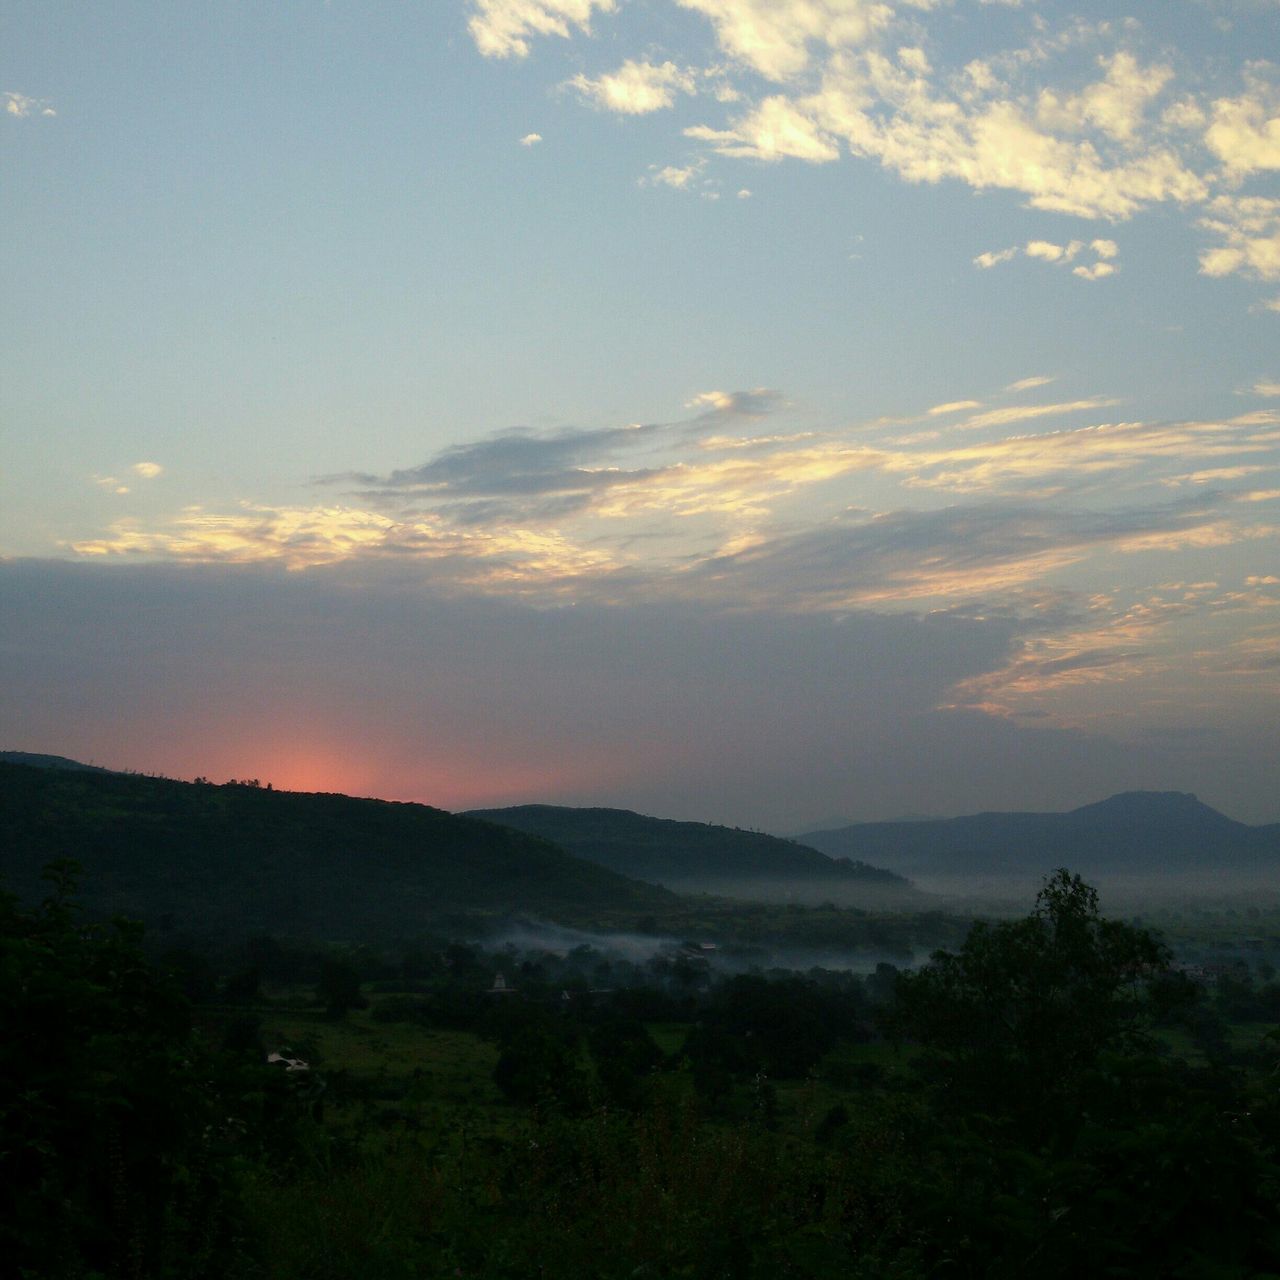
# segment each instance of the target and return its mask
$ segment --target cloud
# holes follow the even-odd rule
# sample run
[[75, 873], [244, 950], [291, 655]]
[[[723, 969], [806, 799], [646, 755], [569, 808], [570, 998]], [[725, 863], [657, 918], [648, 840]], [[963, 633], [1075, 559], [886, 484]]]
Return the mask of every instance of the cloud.
[[633, 425], [592, 429], [570, 429], [540, 434], [524, 428], [511, 429], [477, 441], [451, 446], [420, 466], [397, 470], [384, 477], [355, 473], [321, 478], [323, 483], [359, 483], [384, 492], [413, 493], [423, 497], [440, 494], [463, 495], [510, 493], [536, 494], [558, 492], [612, 482], [617, 470], [606, 466], [592, 471], [591, 464], [605, 462], [621, 450], [632, 450], [669, 430], [665, 424]]
[[750, 199], [753, 193], [749, 188], [742, 188], [737, 191], [736, 195], [738, 199]]
[[[1020, 254], [1053, 265], [1065, 265], [1073, 261], [1086, 247], [1084, 240], [1075, 239], [1063, 244], [1038, 239], [1029, 241], [1020, 249], [1016, 246], [1000, 251], [983, 253], [973, 259], [973, 264], [983, 270], [1011, 260]], [[1095, 239], [1088, 246], [1100, 260], [1090, 265], [1081, 265], [1074, 268], [1072, 274], [1088, 280], [1095, 280], [1112, 274], [1119, 268], [1111, 262], [1102, 259], [1115, 259], [1119, 248], [1113, 240]]]
[[648, 175], [640, 180], [640, 185], [651, 186], [665, 186], [677, 190], [689, 190], [695, 186], [705, 170], [705, 161], [697, 160], [685, 166], [650, 166]]
[[543, 136], [535, 132], [530, 132], [519, 139], [520, 146], [531, 147], [543, 141]]
[[435, 515], [455, 525], [479, 528], [514, 523], [541, 525], [588, 514], [615, 519], [637, 511], [660, 509], [664, 501], [685, 512], [751, 503], [755, 494], [792, 486], [818, 463], [780, 454], [770, 462], [696, 463], [680, 461], [681, 454], [706, 443], [698, 438], [708, 430], [724, 431], [737, 423], [758, 421], [782, 408], [784, 401], [777, 390], [761, 387], [750, 390], [701, 392], [687, 403], [697, 414], [687, 421], [547, 432], [513, 429], [449, 448], [419, 466], [397, 470], [385, 476], [349, 472], [320, 478], [319, 484], [358, 486], [353, 498], [380, 511], [413, 515], [429, 506]]
[[1085, 399], [1051, 404], [1011, 406], [994, 409], [973, 416], [958, 425], [964, 428], [971, 429], [1010, 425], [1014, 423], [1046, 416], [1053, 416], [1086, 411], [1112, 406], [1120, 402], [1110, 398], [1096, 396]]
[[1008, 384], [1005, 388], [1006, 391], [1015, 392], [1031, 389], [1050, 384], [1057, 379], [1053, 376], [1033, 375]]
[[704, 417], [709, 413], [748, 417], [761, 417], [777, 411], [784, 403], [782, 394], [774, 388], [758, 387], [748, 391], [741, 390], [729, 392], [715, 390], [698, 393], [687, 402], [686, 407], [702, 410]]
[[1036, 112], [1039, 122], [1062, 132], [1079, 134], [1095, 128], [1108, 138], [1124, 144], [1133, 144], [1143, 127], [1146, 110], [1174, 76], [1172, 68], [1164, 65], [1141, 66], [1131, 54], [1121, 51], [1108, 58], [1104, 56], [1098, 60], [1105, 73], [1103, 79], [1088, 86], [1077, 94], [1062, 96], [1050, 89], [1043, 90], [1037, 99]]
[[[697, 601], [547, 609], [435, 590], [429, 573], [389, 563], [287, 573], [274, 566], [77, 565], [0, 561], [0, 716], [14, 740], [126, 767], [190, 776], [259, 776], [280, 788], [345, 790], [458, 808], [534, 801], [625, 805], [664, 816], [796, 829], [818, 813], [907, 804], [922, 783], [912, 761], [930, 759], [930, 800], [947, 807], [990, 797], [1009, 806], [1026, 776], [1083, 772], [1085, 790], [1124, 775], [1121, 755], [1038, 732], [1010, 742], [1006, 725], [932, 711], [953, 684], [1003, 663], [1010, 648], [1010, 622], [851, 613], [838, 619], [726, 611]], [[973, 761], [980, 746], [1018, 763], [989, 777], [1009, 794], [984, 790]], [[163, 663], [139, 663], [138, 653], [163, 653]]]
[[1081, 241], [1075, 240], [1064, 246], [1040, 240], [1027, 242], [1024, 248], [1025, 254], [1029, 257], [1041, 258], [1051, 262], [1056, 262], [1060, 260], [1069, 262], [1080, 250], [1084, 246]]
[[5, 113], [13, 118], [22, 119], [38, 116], [47, 118], [56, 116], [56, 111], [46, 100], [34, 98], [15, 91], [0, 92], [0, 103], [3, 103]]
[[1089, 281], [1095, 281], [1114, 274], [1119, 269], [1110, 262], [1098, 262], [1088, 266], [1082, 265], [1073, 268], [1073, 275]]
[[152, 461], [142, 461], [134, 464], [131, 469], [138, 476], [145, 479], [154, 479], [161, 475], [164, 469], [161, 465]]
[[[1156, 204], [1205, 207], [1199, 223], [1222, 241], [1200, 253], [1202, 274], [1280, 279], [1280, 201], [1237, 191], [1244, 178], [1280, 168], [1280, 91], [1269, 63], [1246, 64], [1238, 93], [1188, 88], [1189, 72], [1169, 58], [1146, 59], [1127, 44], [1140, 33], [1135, 23], [1067, 21], [1055, 30], [1044, 17], [1033, 21], [1027, 43], [953, 67], [934, 63], [939, 44], [927, 27], [935, 0], [911, 0], [896, 6], [881, 0], [673, 0], [677, 6], [705, 18], [723, 60], [700, 71], [674, 61], [629, 59], [613, 72], [569, 81], [590, 104], [625, 114], [645, 114], [673, 106], [678, 95], [700, 93], [729, 107], [728, 116], [686, 125], [683, 136], [729, 158], [828, 164], [846, 155], [876, 162], [907, 183], [961, 182], [975, 191], [998, 189], [1021, 195], [1029, 209], [1120, 222]], [[471, 28], [482, 53], [523, 57], [534, 36], [586, 33], [594, 14], [614, 12], [617, 0], [474, 0]], [[989, 269], [1020, 254], [1058, 265], [1073, 263], [1087, 242], [1034, 238], [1023, 247], [984, 251], [972, 261]], [[1074, 277], [1094, 283], [1118, 271], [1116, 241], [1096, 237], [1087, 243], [1097, 260], [1072, 265]], [[698, 162], [653, 168], [645, 183], [693, 190], [702, 171]], [[698, 190], [707, 200], [720, 197], [713, 183]]]
[[980, 402], [975, 400], [958, 400], [933, 406], [927, 410], [928, 416], [936, 416], [945, 415], [981, 407]]
[[858, 46], [889, 24], [893, 13], [889, 6], [876, 0], [676, 0], [681, 7], [698, 12], [710, 20], [720, 46], [731, 58], [770, 80], [784, 82], [808, 68], [812, 44], [838, 50]]
[[1262, 379], [1255, 383], [1252, 388], [1253, 394], [1262, 397], [1275, 397], [1280, 396], [1280, 380]]
[[965, 504], [936, 510], [901, 510], [870, 516], [856, 512], [799, 533], [782, 535], [704, 562], [692, 573], [691, 584], [700, 597], [763, 601], [772, 596], [778, 582], [787, 582], [790, 597], [807, 608], [822, 609], [997, 595], [1079, 562], [1099, 546], [1137, 551], [1205, 535], [1206, 529], [1221, 530], [1221, 516], [1201, 502], [1108, 511], [1066, 509], [1008, 501]]
[[[1241, 419], [1226, 421], [1171, 423], [1122, 422], [1075, 428], [1034, 435], [1021, 435], [951, 448], [924, 447], [885, 455], [881, 464], [892, 473], [903, 475], [910, 487], [939, 488], [961, 493], [1057, 490], [1068, 484], [1078, 491], [1089, 481], [1100, 481], [1117, 472], [1137, 470], [1166, 486], [1228, 481], [1280, 465], [1280, 431], [1255, 429], [1257, 424]], [[1229, 465], [1207, 467], [1188, 473], [1186, 467], [1192, 461], [1218, 462], [1229, 461]]]
[[1237, 180], [1258, 171], [1280, 169], [1280, 87], [1263, 78], [1264, 64], [1255, 64], [1246, 74], [1248, 90], [1238, 97], [1216, 99], [1211, 107], [1212, 118], [1204, 136], [1205, 145], [1222, 161], [1228, 179]]
[[982, 252], [973, 259], [973, 264], [981, 269], [989, 269], [995, 266], [1011, 260], [1017, 256], [1019, 252], [1018, 246], [1014, 246], [1003, 250]]
[[[1047, 127], [1030, 103], [989, 74], [955, 94], [913, 68], [874, 50], [845, 58], [828, 69], [819, 91], [798, 98], [793, 110], [802, 114], [811, 128], [846, 141], [852, 153], [875, 159], [910, 183], [959, 180], [976, 189], [999, 188], [1022, 193], [1031, 207], [1092, 218], [1126, 219], [1146, 205], [1166, 201], [1185, 203], [1205, 198], [1207, 186], [1170, 147], [1127, 137], [1123, 144], [1103, 133], [1077, 138], [1075, 130]], [[735, 125], [738, 148], [747, 146], [753, 129], [750, 118]]]
[[145, 529], [133, 521], [117, 521], [103, 537], [74, 542], [71, 547], [78, 555], [94, 560], [163, 558], [186, 563], [279, 564], [295, 571], [356, 560], [408, 559], [435, 567], [437, 584], [442, 587], [501, 590], [518, 596], [526, 585], [535, 584], [543, 594], [555, 594], [559, 586], [583, 573], [605, 573], [614, 565], [608, 554], [580, 547], [553, 531], [516, 528], [467, 531], [425, 512], [414, 519], [393, 519], [383, 514], [341, 506], [302, 508], [272, 508], [244, 503], [236, 513], [211, 513], [194, 508], [160, 527]]
[[1200, 220], [1199, 225], [1223, 239], [1225, 244], [1201, 252], [1199, 260], [1201, 273], [1215, 278], [1237, 273], [1267, 281], [1280, 280], [1280, 200], [1257, 196], [1241, 197], [1224, 195], [1214, 198], [1208, 206], [1210, 214]]
[[719, 130], [705, 126], [694, 126], [684, 129], [685, 136], [710, 143], [715, 151], [726, 156], [772, 161], [792, 158], [814, 163], [825, 163], [838, 159], [840, 152], [835, 140], [815, 123], [812, 117], [783, 95], [767, 98], [729, 129]]
[[553, 35], [569, 39], [574, 29], [587, 33], [594, 12], [609, 13], [615, 9], [615, 0], [473, 0], [473, 15], [467, 24], [478, 49], [486, 57], [525, 57], [529, 52], [529, 37]]
[[693, 94], [696, 90], [696, 79], [692, 71], [680, 68], [670, 61], [659, 64], [628, 60], [616, 71], [593, 79], [580, 74], [567, 82], [586, 100], [598, 107], [621, 114], [639, 115], [673, 107], [677, 93]]

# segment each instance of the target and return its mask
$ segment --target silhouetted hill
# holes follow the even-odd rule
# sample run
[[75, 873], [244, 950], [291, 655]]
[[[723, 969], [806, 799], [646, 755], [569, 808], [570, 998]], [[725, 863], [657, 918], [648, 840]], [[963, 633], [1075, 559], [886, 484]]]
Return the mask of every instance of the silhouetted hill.
[[762, 833], [708, 824], [661, 819], [619, 809], [532, 805], [472, 812], [468, 815], [503, 824], [552, 841], [576, 856], [627, 875], [679, 888], [691, 884], [726, 886], [736, 882], [775, 882], [782, 884], [814, 882], [907, 888], [906, 882], [894, 873], [859, 862], [832, 858], [804, 844]]
[[1064, 813], [982, 813], [965, 817], [908, 822], [864, 823], [802, 835], [801, 840], [830, 855], [870, 859], [906, 874], [953, 874], [971, 872], [1043, 872], [1064, 864], [1081, 873], [1190, 872], [1224, 869], [1251, 871], [1280, 866], [1280, 824], [1252, 827], [1236, 822], [1183, 792], [1128, 792]]
[[18, 751], [0, 751], [0, 763], [28, 765], [32, 767], [101, 773], [109, 771], [99, 766], [88, 764], [62, 756]]
[[421, 932], [444, 912], [472, 910], [537, 912], [552, 918], [603, 909], [663, 910], [676, 900], [666, 890], [632, 881], [516, 830], [422, 806], [328, 794], [287, 793], [238, 783], [219, 786], [129, 775], [0, 764], [0, 872], [8, 888], [26, 897], [40, 892], [39, 870], [53, 858], [73, 858], [84, 866], [82, 901], [94, 915], [117, 913], [217, 937], [265, 932], [345, 940], [404, 937]]

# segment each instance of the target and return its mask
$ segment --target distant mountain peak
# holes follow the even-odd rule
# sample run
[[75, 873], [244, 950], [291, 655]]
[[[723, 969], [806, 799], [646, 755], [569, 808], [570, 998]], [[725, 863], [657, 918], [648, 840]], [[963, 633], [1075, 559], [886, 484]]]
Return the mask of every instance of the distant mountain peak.
[[1145, 822], [1175, 821], [1181, 823], [1189, 821], [1236, 825], [1231, 819], [1201, 801], [1195, 794], [1175, 791], [1125, 791], [1099, 801], [1070, 811], [1071, 817], [1090, 817], [1112, 820], [1135, 820]]

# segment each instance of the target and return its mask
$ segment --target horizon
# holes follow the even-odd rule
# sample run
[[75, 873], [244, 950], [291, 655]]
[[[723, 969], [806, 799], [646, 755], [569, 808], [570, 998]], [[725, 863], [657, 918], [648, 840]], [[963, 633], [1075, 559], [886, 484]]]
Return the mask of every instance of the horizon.
[[[1241, 821], [1207, 803], [1194, 793], [1171, 790], [1144, 790], [1115, 792], [1067, 809], [1030, 810], [1026, 809], [987, 810], [941, 815], [900, 816], [812, 823], [792, 831], [771, 831], [726, 821], [714, 822], [639, 811], [623, 805], [558, 805], [534, 800], [506, 806], [477, 806], [472, 809], [446, 810], [427, 801], [389, 796], [320, 791], [276, 786], [271, 779], [230, 777], [220, 782], [203, 775], [186, 778], [103, 765], [91, 760], [83, 761], [52, 752], [29, 752], [11, 748], [0, 749], [0, 762], [5, 762], [5, 757], [20, 755], [52, 759], [95, 770], [190, 784], [201, 782], [216, 786], [249, 785], [283, 793], [303, 795], [342, 794], [349, 798], [421, 805], [462, 816], [511, 808], [538, 808], [597, 809], [608, 812], [620, 812], [663, 821], [690, 822], [761, 834], [783, 840], [798, 841], [806, 834], [819, 834], [853, 825], [893, 825], [922, 822], [944, 822], [993, 814], [1027, 814], [1048, 815], [1069, 813], [1133, 796], [1187, 799], [1233, 822]], [[1246, 826], [1270, 825], [1240, 823]], [[7, 761], [22, 764], [26, 761]]]
[[1063, 812], [1125, 790], [1181, 790], [1253, 826], [1280, 819], [1280, 56], [1274, 0], [1214, 0], [1120, 11], [1097, 0], [822, 0], [454, 0], [426, 6], [295, 0], [267, 11], [197, 10], [145, 0], [93, 11], [65, 0], [15, 0], [0, 51], [0, 321], [0, 734], [31, 748], [173, 777], [257, 776], [283, 789], [365, 793], [457, 810], [537, 803], [613, 807], [786, 833], [828, 813], [859, 823], [904, 813]]

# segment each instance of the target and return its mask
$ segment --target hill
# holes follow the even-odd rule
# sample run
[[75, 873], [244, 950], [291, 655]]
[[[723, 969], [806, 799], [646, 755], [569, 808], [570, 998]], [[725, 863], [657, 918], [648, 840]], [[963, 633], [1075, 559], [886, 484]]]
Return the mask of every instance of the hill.
[[99, 766], [88, 764], [63, 756], [19, 751], [0, 751], [0, 764], [18, 764], [41, 768], [103, 773], [109, 771]]
[[743, 896], [773, 896], [807, 887], [824, 894], [843, 888], [909, 890], [908, 882], [892, 872], [841, 857], [834, 859], [803, 843], [757, 832], [708, 824], [661, 819], [619, 809], [532, 805], [472, 812], [468, 814], [550, 840], [575, 855], [620, 873], [682, 890], [697, 889]]
[[118, 913], [211, 937], [241, 937], [260, 932], [342, 940], [406, 938], [422, 932], [448, 912], [534, 912], [555, 919], [578, 919], [602, 910], [661, 911], [676, 901], [674, 895], [571, 856], [544, 840], [504, 827], [423, 806], [327, 794], [288, 793], [242, 784], [212, 785], [121, 774], [0, 763], [0, 873], [7, 888], [27, 898], [41, 892], [40, 869], [53, 858], [73, 858], [84, 867], [81, 898], [94, 916]]
[[1087, 875], [1163, 872], [1259, 871], [1280, 866], [1280, 825], [1253, 827], [1232, 820], [1184, 792], [1127, 792], [1065, 813], [989, 812], [949, 819], [855, 824], [832, 830], [809, 832], [799, 839], [830, 855], [871, 859], [904, 874], [1042, 873], [1063, 865]]

